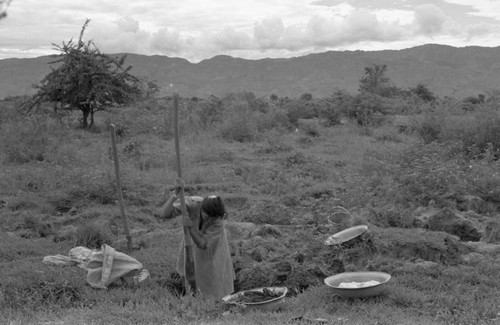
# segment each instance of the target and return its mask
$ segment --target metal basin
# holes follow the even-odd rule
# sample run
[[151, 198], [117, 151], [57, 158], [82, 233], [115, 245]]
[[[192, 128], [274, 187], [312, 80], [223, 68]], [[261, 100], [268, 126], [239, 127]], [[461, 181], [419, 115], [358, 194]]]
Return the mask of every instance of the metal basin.
[[[337, 295], [344, 297], [350, 297], [354, 298], [361, 297], [370, 297], [379, 295], [384, 292], [386, 284], [390, 280], [391, 276], [390, 274], [381, 272], [346, 272], [330, 276], [324, 279], [325, 284], [332, 288]], [[377, 281], [379, 284], [356, 288], [345, 288], [339, 287], [341, 283], [350, 283], [354, 282], [359, 283], [369, 282], [367, 281]]]
[[266, 311], [275, 311], [282, 307], [283, 302], [288, 290], [286, 287], [266, 287], [270, 290], [275, 293], [279, 293], [280, 296], [265, 301], [259, 302], [237, 302], [238, 298], [248, 292], [253, 292], [257, 291], [259, 292], [263, 292], [264, 288], [259, 288], [242, 291], [238, 292], [234, 294], [228, 295], [222, 298], [222, 301], [227, 304], [239, 305], [244, 307], [256, 309]]
[[337, 233], [329, 237], [325, 240], [325, 245], [339, 245], [350, 240], [355, 238], [367, 231], [368, 227], [365, 225], [358, 225], [360, 226], [356, 226], [348, 228]]

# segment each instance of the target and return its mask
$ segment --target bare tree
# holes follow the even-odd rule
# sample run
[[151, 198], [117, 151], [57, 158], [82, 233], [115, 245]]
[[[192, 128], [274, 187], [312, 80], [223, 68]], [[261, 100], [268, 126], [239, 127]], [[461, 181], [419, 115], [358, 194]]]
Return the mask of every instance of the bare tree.
[[7, 15], [7, 8], [11, 2], [11, 0], [0, 0], [0, 19], [5, 18]]
[[94, 126], [94, 113], [105, 109], [110, 106], [128, 104], [142, 96], [141, 80], [129, 73], [131, 66], [124, 68], [123, 66], [126, 56], [115, 58], [101, 52], [92, 41], [83, 42], [84, 31], [91, 20], [87, 19], [82, 28], [78, 42], [69, 41], [61, 46], [53, 44], [60, 53], [50, 64], [56, 64], [56, 68], [51, 67], [52, 71], [36, 86], [38, 92], [21, 105], [21, 110], [30, 111], [44, 102], [54, 103], [66, 110], [80, 110], [82, 114], [82, 128], [90, 128]]

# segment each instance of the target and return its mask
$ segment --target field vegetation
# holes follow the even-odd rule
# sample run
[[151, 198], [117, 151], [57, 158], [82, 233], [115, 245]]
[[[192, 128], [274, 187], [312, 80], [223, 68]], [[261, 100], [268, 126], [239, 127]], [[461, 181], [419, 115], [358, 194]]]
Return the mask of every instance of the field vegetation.
[[[182, 164], [187, 193], [195, 195], [219, 194], [225, 199], [229, 209], [228, 231], [237, 277], [237, 290], [273, 285], [287, 286], [290, 290], [281, 311], [272, 313], [230, 308], [217, 301], [182, 295], [182, 283], [175, 275], [175, 263], [182, 233], [179, 220], [164, 221], [157, 217], [157, 210], [176, 181], [176, 163], [173, 137], [172, 98], [151, 96], [126, 106], [112, 106], [99, 111], [91, 128], [83, 127], [79, 111], [55, 111], [48, 104], [27, 114], [18, 109], [20, 98], [8, 98], [0, 103], [0, 323], [16, 324], [285, 324], [300, 316], [328, 319], [330, 324], [494, 324], [500, 322], [500, 283], [497, 276], [500, 265], [500, 99], [497, 94], [483, 95], [479, 101], [437, 97], [422, 84], [407, 90], [399, 89], [383, 76], [387, 67], [368, 67], [357, 94], [338, 91], [327, 98], [313, 98], [309, 93], [286, 99], [275, 95], [260, 99], [250, 92], [231, 93], [221, 97], [182, 98], [180, 119]], [[68, 253], [75, 245], [98, 249], [105, 243], [136, 258], [150, 271], [150, 279], [138, 286], [117, 283], [107, 290], [96, 290], [87, 285], [83, 269], [42, 264], [43, 256]], [[367, 299], [346, 299], [333, 295], [322, 279], [339, 271], [385, 271], [393, 276], [384, 295]], [[111, 122], [116, 126], [123, 192], [135, 249], [127, 252], [116, 192], [109, 128]], [[323, 245], [325, 238], [337, 231], [358, 224], [368, 224], [369, 231], [354, 242], [341, 247]], [[331, 221], [336, 206], [349, 210], [348, 218], [338, 224]]]

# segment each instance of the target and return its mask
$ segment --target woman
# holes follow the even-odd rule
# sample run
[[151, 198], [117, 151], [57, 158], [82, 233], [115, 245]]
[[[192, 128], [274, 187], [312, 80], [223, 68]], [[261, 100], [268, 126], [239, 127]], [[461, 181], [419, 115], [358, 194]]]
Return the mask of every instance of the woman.
[[[224, 220], [226, 216], [226, 211], [225, 206], [220, 196], [211, 195], [204, 198], [195, 196], [185, 198], [189, 218], [183, 218], [183, 226], [188, 228], [194, 243], [193, 252], [195, 271], [195, 277], [197, 290], [203, 295], [219, 299], [229, 294], [233, 293], [235, 276], [234, 270], [231, 258], [230, 250], [224, 226]], [[160, 218], [171, 219], [181, 214], [180, 203], [177, 199], [177, 195], [173, 192], [167, 201], [162, 207], [160, 211]], [[184, 237], [181, 244], [176, 267], [178, 273], [184, 277]]]

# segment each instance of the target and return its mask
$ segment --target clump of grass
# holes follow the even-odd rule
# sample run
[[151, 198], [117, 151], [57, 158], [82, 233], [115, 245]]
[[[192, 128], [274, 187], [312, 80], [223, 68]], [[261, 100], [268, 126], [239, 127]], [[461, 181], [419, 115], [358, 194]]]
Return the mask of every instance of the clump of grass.
[[41, 237], [43, 238], [53, 234], [54, 232], [51, 224], [41, 220], [41, 216], [32, 214], [29, 214], [24, 217], [22, 228], [30, 232], [22, 234], [26, 237], [30, 237], [32, 236], [37, 237]]
[[291, 219], [290, 214], [286, 207], [277, 205], [276, 203], [268, 203], [261, 206], [257, 207], [250, 211], [247, 211], [247, 213], [243, 214], [242, 221], [255, 223], [256, 224], [263, 224], [276, 225], [280, 224], [282, 225], [286, 225], [290, 224]]
[[290, 154], [286, 157], [285, 156], [285, 160], [283, 164], [286, 167], [290, 167], [294, 166], [303, 165], [310, 161], [310, 158], [307, 156], [301, 151], [297, 151]]
[[328, 183], [322, 182], [324, 183], [315, 184], [309, 187], [301, 192], [303, 200], [304, 199], [311, 197], [317, 199], [319, 199], [325, 197], [331, 197], [335, 195], [337, 189], [330, 183]]
[[374, 138], [378, 141], [383, 142], [387, 142], [402, 143], [403, 141], [402, 136], [399, 134], [394, 130], [384, 130], [378, 131], [378, 130], [374, 132]]
[[[85, 167], [72, 168], [68, 173], [63, 173], [60, 177], [60, 181], [61, 187], [47, 194], [47, 201], [50, 202], [56, 211], [64, 213], [74, 207], [85, 205], [91, 202], [106, 205], [116, 203], [116, 191], [114, 183], [114, 178], [111, 174], [110, 167], [103, 169], [88, 169]], [[129, 181], [126, 168], [122, 168], [122, 185], [125, 191]]]
[[38, 197], [31, 193], [20, 192], [17, 196], [11, 198], [6, 202], [6, 206], [9, 210], [14, 211], [19, 211], [36, 210], [45, 205], [43, 201]]
[[377, 228], [375, 236], [375, 245], [378, 252], [382, 255], [401, 259], [420, 258], [427, 261], [432, 261], [440, 263], [457, 264], [460, 260], [460, 256], [472, 250], [466, 246], [455, 237], [446, 233], [411, 229], [393, 228]]
[[49, 306], [52, 309], [57, 308], [62, 309], [88, 306], [93, 304], [85, 292], [84, 282], [77, 277], [69, 277], [60, 271], [47, 271], [43, 273], [35, 273], [30, 270], [18, 270], [17, 276], [7, 276], [0, 280], [0, 310], [6, 311], [10, 310], [24, 313], [29, 315], [45, 309]]
[[285, 153], [293, 151], [293, 146], [285, 142], [282, 135], [278, 132], [270, 132], [266, 135], [264, 147], [257, 150], [257, 153], [270, 154]]
[[14, 121], [2, 127], [1, 131], [3, 142], [2, 140], [2, 145], [5, 156], [5, 163], [22, 164], [32, 161], [42, 161], [45, 159], [50, 142], [47, 132], [47, 125], [32, 118], [21, 121]]
[[216, 141], [208, 134], [204, 134], [197, 137], [194, 141], [196, 141], [197, 145], [196, 149], [191, 151], [189, 158], [190, 162], [197, 165], [201, 164], [218, 163], [224, 163], [231, 162], [235, 160], [235, 154], [231, 151], [222, 146], [218, 145]]
[[80, 225], [77, 229], [75, 236], [75, 246], [83, 246], [92, 249], [100, 249], [103, 244], [112, 244], [113, 238], [110, 228], [108, 226], [98, 222], [93, 222], [91, 223], [85, 223]]

